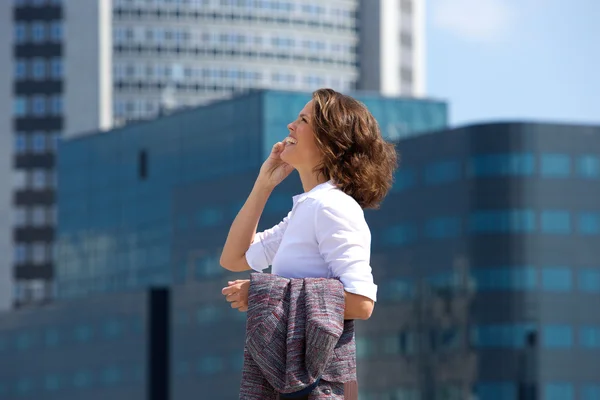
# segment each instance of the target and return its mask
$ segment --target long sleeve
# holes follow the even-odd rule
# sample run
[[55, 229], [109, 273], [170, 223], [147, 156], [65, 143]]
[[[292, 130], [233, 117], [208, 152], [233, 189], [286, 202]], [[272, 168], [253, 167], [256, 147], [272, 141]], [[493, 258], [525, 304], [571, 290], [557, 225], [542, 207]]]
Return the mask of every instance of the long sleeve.
[[284, 233], [287, 227], [291, 212], [279, 223], [279, 224], [265, 231], [257, 233], [254, 238], [253, 242], [250, 246], [245, 255], [248, 263], [251, 268], [260, 273], [271, 265], [282, 239]]

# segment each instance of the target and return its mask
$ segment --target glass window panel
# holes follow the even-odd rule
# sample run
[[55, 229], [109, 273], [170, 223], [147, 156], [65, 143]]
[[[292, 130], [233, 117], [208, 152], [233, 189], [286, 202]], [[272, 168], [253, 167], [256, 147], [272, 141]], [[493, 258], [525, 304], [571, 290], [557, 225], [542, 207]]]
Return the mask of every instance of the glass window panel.
[[28, 138], [26, 134], [22, 133], [17, 133], [15, 136], [15, 153], [20, 154], [26, 153], [28, 149]]
[[573, 330], [571, 326], [565, 325], [548, 325], [543, 327], [543, 346], [550, 348], [569, 348], [573, 346]]
[[357, 359], [366, 358], [370, 356], [374, 353], [374, 344], [370, 338], [366, 338], [356, 338], [356, 355]]
[[516, 153], [512, 154], [494, 154], [480, 155], [472, 157], [470, 161], [470, 172], [472, 176], [477, 177], [512, 176], [525, 176], [532, 175], [534, 171], [534, 167], [535, 163], [533, 154], [529, 153]]
[[45, 23], [41, 22], [33, 22], [32, 25], [32, 41], [35, 43], [40, 43], [46, 40], [46, 27]]
[[592, 155], [584, 155], [578, 158], [577, 169], [579, 176], [586, 178], [600, 178], [600, 157]]
[[106, 385], [110, 386], [119, 384], [122, 379], [121, 370], [115, 366], [105, 368], [102, 372], [101, 375], [102, 382]]
[[59, 342], [59, 334], [58, 330], [51, 328], [45, 332], [44, 338], [45, 344], [48, 347], [52, 347], [56, 346]]
[[31, 379], [25, 378], [21, 378], [17, 380], [16, 385], [16, 391], [19, 396], [27, 396], [33, 389], [33, 382]]
[[76, 341], [83, 342], [87, 342], [92, 338], [93, 332], [91, 326], [83, 324], [76, 327], [74, 333]]
[[600, 293], [600, 266], [599, 268], [589, 269], [583, 269], [578, 272], [578, 286], [580, 291], [590, 293]]
[[49, 374], [51, 375], [47, 375], [44, 379], [44, 386], [45, 390], [50, 391], [55, 391], [60, 389], [61, 387], [61, 381], [60, 377], [56, 374]]
[[21, 96], [14, 98], [13, 108], [13, 112], [14, 116], [18, 117], [22, 117], [26, 115], [27, 115], [28, 110], [27, 105], [27, 98], [22, 96]]
[[572, 384], [568, 383], [546, 383], [544, 390], [545, 393], [544, 400], [574, 400], [574, 389]]
[[51, 77], [55, 79], [59, 79], [63, 77], [63, 63], [62, 59], [58, 58], [55, 58], [51, 60], [50, 69], [50, 73]]
[[32, 210], [32, 224], [37, 227], [46, 225], [47, 222], [46, 217], [46, 207], [44, 206], [35, 206]]
[[393, 226], [383, 231], [382, 238], [382, 242], [387, 245], [406, 245], [412, 243], [416, 240], [417, 236], [416, 228], [411, 224], [405, 224], [403, 225], [399, 225]]
[[600, 326], [581, 326], [579, 333], [579, 341], [581, 346], [585, 348], [600, 348]]
[[35, 189], [42, 189], [46, 188], [46, 171], [41, 169], [37, 169], [33, 171], [32, 176], [32, 187]]
[[475, 346], [484, 348], [488, 347], [495, 348], [522, 348], [526, 346], [528, 338], [531, 334], [537, 332], [533, 324], [524, 323], [522, 324], [496, 324], [475, 326], [471, 332], [471, 341]]
[[61, 22], [59, 21], [52, 22], [52, 23], [50, 27], [50, 36], [52, 41], [59, 42], [62, 40], [63, 36], [63, 27]]
[[522, 209], [517, 209], [513, 210], [497, 210], [477, 211], [471, 214], [469, 222], [471, 232], [488, 233], [526, 232], [533, 232], [535, 228], [535, 215], [532, 210]]
[[471, 273], [475, 280], [477, 289], [481, 291], [508, 290], [533, 290], [537, 288], [537, 270], [533, 267], [516, 267], [488, 268], [473, 269]]
[[222, 358], [215, 356], [206, 356], [208, 357], [203, 357], [200, 361], [198, 365], [198, 371], [199, 373], [208, 375], [217, 373], [222, 371], [224, 367], [224, 363]]
[[559, 292], [567, 292], [572, 290], [572, 272], [570, 268], [566, 267], [543, 267], [542, 270], [542, 286], [544, 290]]
[[378, 289], [378, 297], [383, 300], [398, 301], [409, 299], [413, 298], [414, 294], [414, 283], [413, 281], [401, 278], [389, 278], [384, 281], [380, 283]]
[[478, 399], [483, 400], [513, 400], [518, 398], [517, 393], [517, 388], [516, 383], [512, 382], [480, 382], [476, 384], [475, 390]]
[[579, 229], [579, 233], [586, 235], [596, 235], [600, 234], [600, 213], [586, 212], [579, 214], [579, 221], [578, 225]]
[[32, 76], [34, 79], [41, 80], [45, 78], [46, 76], [46, 63], [44, 59], [40, 58], [34, 58], [32, 62]]
[[46, 97], [42, 95], [35, 95], [37, 96], [33, 96], [31, 103], [31, 111], [32, 115], [37, 116], [42, 116], [46, 115]]
[[458, 217], [438, 217], [428, 220], [425, 224], [425, 236], [431, 238], [439, 239], [459, 236], [461, 233], [461, 219]]
[[424, 173], [424, 179], [425, 183], [431, 185], [447, 183], [455, 181], [459, 179], [461, 174], [460, 167], [460, 163], [456, 161], [441, 161], [426, 166]]
[[541, 157], [541, 172], [542, 176], [549, 177], [569, 177], [571, 170], [571, 159], [569, 155], [561, 154], [543, 154]]
[[14, 74], [14, 78], [18, 80], [27, 78], [27, 62], [24, 60], [18, 60], [15, 62], [14, 69], [15, 67]]
[[27, 25], [28, 24], [19, 22], [14, 25], [14, 37], [15, 43], [19, 44], [24, 43], [28, 40], [28, 32]]
[[32, 137], [32, 150], [36, 153], [41, 153], [46, 151], [46, 136], [44, 132], [35, 132]]
[[582, 386], [581, 391], [581, 400], [600, 400], [600, 384], [586, 384]]
[[403, 168], [401, 167], [395, 171], [395, 176], [393, 185], [392, 190], [393, 192], [397, 192], [411, 188], [415, 186], [416, 182], [416, 174], [413, 168]]
[[571, 220], [569, 211], [550, 210], [546, 210], [541, 212], [541, 224], [542, 232], [552, 234], [571, 234]]
[[72, 383], [76, 388], [85, 388], [90, 386], [92, 382], [92, 376], [90, 372], [88, 371], [78, 371], [80, 372], [76, 372], [73, 376]]
[[26, 207], [21, 206], [16, 208], [14, 215], [14, 225], [17, 227], [22, 227], [27, 225], [28, 223], [28, 208]]
[[22, 264], [28, 262], [29, 259], [28, 254], [28, 245], [23, 243], [18, 243], [14, 248], [14, 261], [18, 264]]

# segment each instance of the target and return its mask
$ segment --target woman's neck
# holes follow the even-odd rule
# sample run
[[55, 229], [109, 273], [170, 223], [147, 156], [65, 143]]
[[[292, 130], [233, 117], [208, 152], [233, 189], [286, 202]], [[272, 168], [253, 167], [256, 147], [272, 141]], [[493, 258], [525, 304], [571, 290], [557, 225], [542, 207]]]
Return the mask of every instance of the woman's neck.
[[304, 192], [308, 192], [313, 189], [320, 184], [327, 182], [329, 179], [320, 173], [316, 173], [313, 171], [299, 171], [299, 175], [301, 180]]

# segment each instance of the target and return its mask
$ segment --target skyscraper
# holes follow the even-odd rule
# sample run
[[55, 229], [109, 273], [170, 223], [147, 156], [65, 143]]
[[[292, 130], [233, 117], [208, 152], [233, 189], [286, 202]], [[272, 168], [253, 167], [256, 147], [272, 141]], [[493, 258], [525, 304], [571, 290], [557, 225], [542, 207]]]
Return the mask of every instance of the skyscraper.
[[[55, 152], [59, 137], [106, 129], [135, 120], [150, 118], [173, 109], [203, 104], [251, 89], [273, 89], [307, 91], [326, 86], [345, 91], [358, 89], [392, 95], [420, 96], [424, 94], [423, 25], [423, 0], [332, 0], [325, 2], [308, 0], [32, 0], [2, 1], [0, 13], [5, 22], [0, 29], [7, 30], [0, 40], [1, 61], [12, 74], [0, 76], [0, 84], [10, 96], [0, 99], [0, 104], [13, 111], [0, 117], [2, 149], [13, 168], [12, 176], [0, 175], [0, 185], [7, 189], [9, 180], [13, 182], [13, 189], [0, 197], [0, 249], [5, 259], [0, 260], [0, 288], [15, 277], [14, 304], [18, 306], [51, 298], [53, 291], [53, 247], [55, 217]], [[9, 299], [0, 297], [0, 309], [8, 307]]]

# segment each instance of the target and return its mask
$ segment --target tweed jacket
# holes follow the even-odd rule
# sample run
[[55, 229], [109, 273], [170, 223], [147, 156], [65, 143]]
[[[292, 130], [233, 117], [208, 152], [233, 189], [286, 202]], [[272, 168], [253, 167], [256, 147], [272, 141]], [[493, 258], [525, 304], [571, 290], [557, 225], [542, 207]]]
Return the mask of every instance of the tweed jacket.
[[345, 382], [356, 381], [356, 352], [354, 334], [354, 321], [344, 321], [345, 302], [343, 285], [339, 280], [320, 278], [289, 279], [270, 274], [254, 273], [251, 277], [249, 293], [246, 333], [240, 399], [249, 400], [269, 400], [304, 391], [311, 392], [309, 399], [343, 399], [343, 387]]

